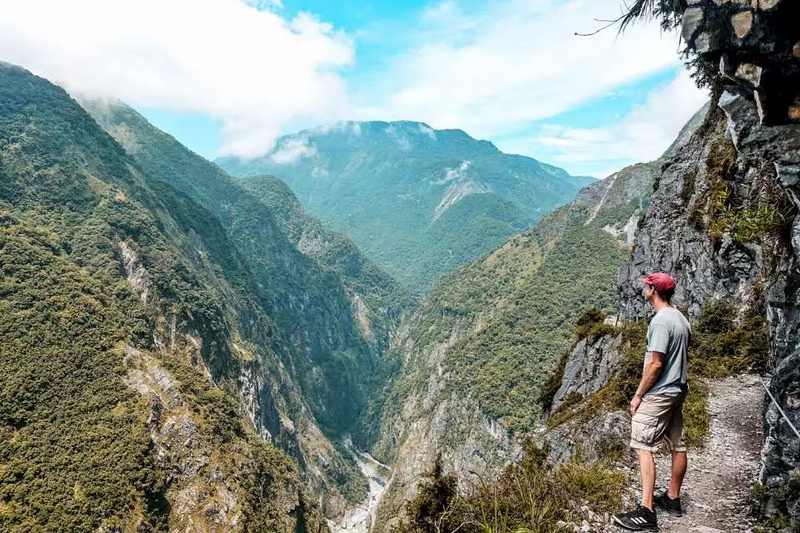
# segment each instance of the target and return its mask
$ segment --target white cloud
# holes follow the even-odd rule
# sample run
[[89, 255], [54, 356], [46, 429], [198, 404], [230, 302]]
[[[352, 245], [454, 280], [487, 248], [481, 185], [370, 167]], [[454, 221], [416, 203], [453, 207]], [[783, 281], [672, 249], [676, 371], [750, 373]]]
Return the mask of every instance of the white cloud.
[[679, 63], [677, 35], [662, 35], [656, 23], [633, 25], [619, 38], [614, 27], [590, 37], [575, 36], [576, 31], [586, 33], [602, 26], [594, 20], [614, 18], [620, 14], [620, 0], [510, 0], [484, 3], [480, 11], [467, 13], [454, 0], [450, 0], [427, 9], [420, 19], [421, 28], [413, 35], [411, 46], [390, 61], [383, 79], [360, 95], [359, 113], [366, 118], [424, 120], [437, 129], [457, 127], [484, 138], [526, 129], [531, 122], [554, 116], [591, 99], [603, 96], [615, 89]]
[[316, 147], [309, 143], [308, 139], [304, 137], [289, 137], [281, 142], [275, 150], [270, 153], [270, 158], [277, 164], [290, 164], [295, 162], [302, 158], [307, 158], [311, 157], [317, 153]]
[[456, 180], [460, 180], [465, 177], [467, 172], [471, 165], [471, 161], [465, 160], [456, 168], [446, 168], [444, 177], [438, 180], [433, 181], [433, 183], [438, 184], [446, 184], [452, 181]]
[[427, 126], [424, 124], [420, 123], [419, 125], [419, 129], [422, 134], [427, 135], [430, 139], [435, 141], [437, 137], [435, 131], [431, 128]]
[[544, 134], [505, 143], [500, 146], [504, 150], [519, 153], [526, 153], [533, 149], [551, 154], [551, 163], [567, 167], [574, 173], [584, 172], [588, 169], [589, 173], [597, 177], [604, 177], [628, 164], [650, 161], [660, 157], [675, 139], [684, 125], [708, 99], [708, 94], [696, 87], [686, 71], [681, 71], [672, 82], [653, 91], [642, 104], [634, 108], [618, 121], [596, 128], [573, 128], [558, 124], [548, 124], [543, 127]]
[[279, 0], [125, 0], [0, 0], [0, 60], [18, 64], [65, 87], [68, 91], [88, 97], [116, 97], [136, 106], [151, 107], [180, 112], [198, 112], [223, 121], [223, 154], [254, 156], [267, 152], [286, 124], [299, 120], [324, 122], [341, 118], [349, 107], [345, 84], [337, 70], [353, 62], [353, 44], [347, 36], [305, 13], [289, 21], [274, 12], [282, 7]]
[[412, 147], [410, 139], [406, 136], [404, 132], [400, 130], [394, 125], [389, 125], [385, 130], [385, 132], [394, 138], [401, 150], [405, 151], [409, 151]]

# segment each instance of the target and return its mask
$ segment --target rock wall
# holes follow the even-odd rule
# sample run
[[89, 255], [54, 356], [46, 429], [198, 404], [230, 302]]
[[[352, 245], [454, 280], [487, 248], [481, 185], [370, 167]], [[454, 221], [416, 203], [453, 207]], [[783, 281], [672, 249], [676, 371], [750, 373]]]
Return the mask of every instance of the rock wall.
[[[632, 258], [620, 271], [620, 302], [625, 318], [634, 319], [646, 316], [637, 279], [646, 272], [659, 270], [671, 273], [679, 283], [674, 303], [695, 317], [706, 300], [727, 299], [736, 303], [740, 312], [756, 311], [766, 313], [770, 326], [773, 371], [769, 388], [796, 427], [800, 421], [800, 380], [800, 315], [796, 312], [800, 299], [800, 221], [795, 217], [800, 206], [797, 167], [800, 154], [800, 127], [786, 116], [780, 124], [771, 123], [763, 105], [771, 93], [761, 95], [758, 88], [747, 91], [744, 84], [728, 81], [717, 105], [693, 139], [666, 162], [657, 185]], [[767, 496], [764, 511], [767, 516], [789, 515], [793, 528], [800, 526], [800, 509], [797, 492], [789, 489], [800, 472], [800, 441], [773, 404], [768, 401], [764, 419], [765, 435], [760, 480]], [[719, 8], [724, 11], [735, 9], [730, 1]]]
[[690, 50], [698, 54], [703, 61], [719, 66], [719, 70], [727, 85], [741, 94], [749, 94], [756, 103], [760, 122], [767, 125], [800, 122], [800, 27], [800, 4], [793, 0], [688, 0], [689, 6], [683, 14], [682, 35]]
[[[707, 122], [703, 135], [696, 136], [693, 145], [681, 151], [665, 166], [632, 261], [620, 272], [621, 306], [628, 317], [642, 316], [643, 311], [635, 281], [642, 272], [658, 269], [672, 272], [678, 281], [677, 303], [694, 315], [708, 298], [728, 298], [740, 303], [741, 309], [763, 307], [770, 325], [773, 369], [769, 389], [795, 427], [800, 421], [800, 316], [796, 310], [800, 301], [800, 223], [796, 216], [800, 201], [800, 3], [792, 0], [689, 0], [683, 19], [682, 34], [689, 50], [708, 66], [716, 67], [724, 91], [718, 103], [726, 115]], [[760, 478], [768, 497], [763, 511], [768, 517], [783, 513], [790, 517], [792, 531], [800, 526], [799, 491], [792, 489], [800, 472], [800, 440], [770, 400], [764, 416], [765, 437]], [[724, 139], [714, 134], [716, 121], [725, 124]], [[735, 151], [723, 148], [727, 142]]]
[[618, 348], [622, 340], [622, 334], [614, 336], [588, 337], [579, 341], [569, 356], [565, 367], [561, 385], [553, 399], [552, 412], [557, 411], [571, 395], [575, 394], [586, 397], [598, 391], [606, 384], [613, 373], [621, 355]]

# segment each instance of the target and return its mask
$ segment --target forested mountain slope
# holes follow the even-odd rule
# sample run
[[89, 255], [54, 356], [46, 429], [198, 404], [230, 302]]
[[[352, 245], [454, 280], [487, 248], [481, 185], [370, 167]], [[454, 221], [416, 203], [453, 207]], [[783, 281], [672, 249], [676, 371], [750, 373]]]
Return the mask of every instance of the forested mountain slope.
[[414, 291], [426, 291], [442, 275], [493, 250], [514, 233], [531, 227], [541, 216], [573, 199], [580, 187], [593, 180], [589, 178], [574, 178], [562, 170], [522, 156], [504, 154], [488, 142], [475, 140], [461, 130], [434, 130], [418, 122], [351, 122], [302, 132], [280, 139], [271, 154], [254, 160], [222, 158], [217, 163], [236, 176], [275, 175], [287, 183], [307, 210], [350, 238], [371, 258]]
[[297, 368], [296, 378], [318, 421], [332, 434], [347, 432], [360, 411], [369, 379], [391, 331], [402, 312], [413, 301], [401, 286], [378, 269], [346, 239], [327, 230], [318, 222], [302, 213], [296, 200], [279, 182], [267, 178], [259, 179], [248, 190], [214, 165], [188, 150], [170, 136], [158, 130], [132, 109], [120, 103], [84, 102], [85, 106], [105, 129], [118, 140], [144, 170], [180, 190], [209, 211], [220, 223], [256, 282], [254, 293], [280, 329]]
[[[211, 530], [292, 528], [299, 520], [316, 529], [321, 521], [310, 506], [303, 506], [299, 478], [287, 456], [257, 437], [237, 399], [242, 375], [267, 375], [256, 389], [261, 417], [275, 421], [263, 427], [276, 443], [301, 455], [313, 430], [285, 432], [285, 414], [305, 409], [281, 361], [275, 325], [247, 295], [252, 284], [243, 261], [210, 216], [178, 191], [148, 177], [66, 92], [18, 67], [0, 64], [0, 261], [2, 291], [0, 325], [0, 525], [4, 531], [62, 530], [76, 531], [204, 528]], [[195, 216], [190, 232], [180, 210], [173, 215], [170, 208], [177, 205]], [[223, 267], [231, 272], [230, 279], [218, 274]]]

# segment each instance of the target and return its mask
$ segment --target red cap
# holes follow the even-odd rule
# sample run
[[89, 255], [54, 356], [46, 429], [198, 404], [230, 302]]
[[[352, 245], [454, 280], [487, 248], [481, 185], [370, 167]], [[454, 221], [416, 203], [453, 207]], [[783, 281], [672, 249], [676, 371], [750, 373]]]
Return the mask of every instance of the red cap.
[[675, 288], [676, 283], [672, 277], [665, 273], [657, 272], [640, 279], [643, 283], [648, 284], [653, 286], [657, 292], [664, 292]]

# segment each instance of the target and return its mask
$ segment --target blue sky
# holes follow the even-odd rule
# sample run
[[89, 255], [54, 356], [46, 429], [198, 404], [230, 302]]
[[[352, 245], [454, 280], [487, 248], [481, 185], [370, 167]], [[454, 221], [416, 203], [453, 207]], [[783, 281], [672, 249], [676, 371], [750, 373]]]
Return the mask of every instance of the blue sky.
[[656, 24], [638, 24], [619, 37], [613, 28], [590, 38], [575, 36], [599, 28], [597, 20], [619, 15], [621, 0], [497, 0], [482, 2], [452, 0], [372, 2], [333, 0], [76, 0], [70, 3], [30, 0], [0, 18], [0, 59], [21, 65], [64, 86], [75, 95], [120, 99], [134, 106], [153, 123], [208, 159], [228, 154], [250, 157], [266, 153], [279, 135], [338, 120], [419, 120], [437, 128], [460, 128], [476, 138], [491, 140], [503, 151], [527, 155], [564, 168], [574, 174], [603, 177], [628, 164], [657, 158], [705, 99], [688, 78], [678, 57], [678, 36], [661, 33]]

